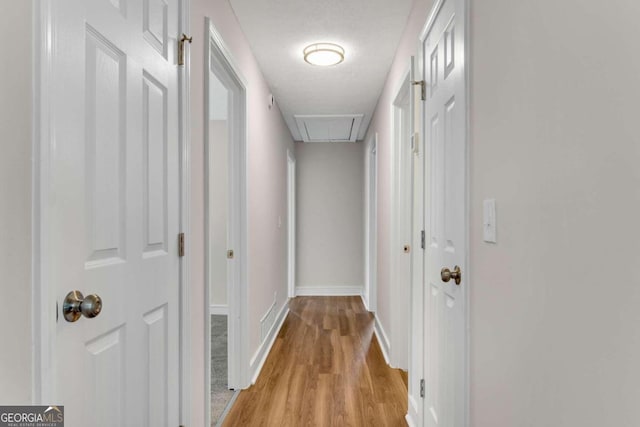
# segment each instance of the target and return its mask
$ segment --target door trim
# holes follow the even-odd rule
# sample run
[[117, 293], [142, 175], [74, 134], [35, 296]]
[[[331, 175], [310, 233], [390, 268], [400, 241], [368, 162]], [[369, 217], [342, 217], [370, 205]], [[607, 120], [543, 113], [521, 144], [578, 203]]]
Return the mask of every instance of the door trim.
[[[411, 64], [410, 62], [397, 83], [390, 107], [391, 126], [390, 131], [390, 139], [392, 144], [391, 155], [391, 175], [392, 179], [391, 194], [392, 198], [391, 221], [391, 255], [390, 270], [391, 278], [390, 283], [395, 283], [398, 287], [402, 287], [403, 292], [391, 292], [391, 322], [390, 326], [391, 336], [390, 361], [394, 368], [408, 369], [408, 342], [409, 318], [406, 308], [410, 303], [411, 253], [407, 254], [402, 253], [402, 245], [413, 243], [410, 235], [403, 235], [401, 228], [407, 215], [411, 216], [412, 210], [411, 205], [404, 206], [412, 192], [412, 179], [411, 148], [408, 144], [413, 130], [413, 116], [411, 74]], [[401, 299], [404, 291], [407, 300]], [[401, 319], [404, 315], [406, 320]]]
[[[366, 309], [371, 312], [376, 312], [377, 308], [377, 210], [378, 166], [378, 157], [377, 153], [378, 135], [376, 131], [369, 139], [365, 148], [366, 164], [365, 179], [367, 184], [366, 188], [365, 219], [365, 282], [366, 286], [364, 292], [363, 299]], [[374, 160], [375, 164], [371, 165]]]
[[[411, 196], [412, 204], [411, 208], [412, 214], [412, 244], [415, 249], [411, 255], [411, 274], [409, 294], [409, 333], [408, 364], [409, 375], [408, 388], [408, 408], [406, 418], [409, 425], [414, 425], [414, 420], [421, 417], [420, 379], [424, 378], [421, 353], [418, 358], [416, 353], [423, 349], [424, 337], [422, 327], [422, 310], [425, 250], [422, 246], [422, 237], [421, 233], [424, 229], [424, 193], [423, 189], [424, 177], [424, 129], [421, 128], [422, 120], [416, 119], [416, 115], [421, 118], [423, 111], [423, 103], [420, 97], [416, 95], [421, 88], [413, 84], [410, 95], [410, 105], [414, 108], [411, 112], [412, 146], [412, 151], [410, 155], [412, 166], [412, 185]], [[423, 75], [415, 56], [410, 57], [410, 81], [419, 81], [423, 79]]]
[[288, 148], [287, 153], [287, 207], [288, 211], [287, 222], [287, 231], [288, 261], [287, 265], [288, 279], [288, 297], [292, 298], [296, 296], [295, 276], [296, 272], [296, 183], [296, 160], [292, 150]]
[[[228, 359], [229, 387], [235, 389], [243, 389], [249, 386], [250, 378], [249, 372], [248, 293], [247, 285], [248, 281], [248, 187], [247, 170], [248, 152], [247, 148], [248, 134], [248, 84], [229, 49], [210, 18], [206, 17], [205, 22], [207, 41], [204, 45], [205, 84], [204, 88], [205, 94], [209, 93], [209, 74], [210, 66], [215, 51], [218, 63], [240, 92], [240, 103], [237, 108], [240, 116], [235, 129], [237, 136], [229, 146], [230, 161], [229, 168], [229, 180], [230, 184], [229, 203], [233, 214], [229, 216], [229, 241], [236, 255], [228, 274], [233, 278], [227, 281], [234, 284], [233, 288], [228, 286], [227, 299], [229, 313], [228, 320], [228, 345], [229, 353], [234, 355]], [[211, 349], [209, 290], [208, 284], [205, 288], [204, 308], [205, 336], [205, 371], [207, 380], [205, 382], [205, 419], [208, 426], [211, 422], [210, 357]], [[205, 235], [208, 235], [209, 199], [208, 195], [209, 167], [207, 160], [205, 166]], [[208, 132], [204, 132], [204, 143], [205, 159], [209, 158], [209, 140]], [[204, 115], [204, 124], [208, 122], [209, 113], [208, 96], [205, 96]], [[205, 245], [205, 277], [208, 277], [208, 262], [209, 252], [208, 245]]]
[[[178, 73], [179, 107], [179, 132], [181, 136], [180, 147], [180, 202], [179, 225], [187, 242], [191, 242], [190, 208], [191, 204], [191, 127], [190, 96], [191, 68], [191, 49], [187, 49], [185, 61], [182, 71]], [[191, 361], [192, 349], [191, 320], [190, 316], [191, 310], [191, 258], [188, 249], [180, 260], [180, 284], [179, 319], [180, 323], [179, 352], [180, 375], [179, 382], [179, 418], [182, 425], [191, 425], [192, 414], [191, 409]], [[191, 34], [190, 20], [191, 0], [179, 0], [179, 34]]]
[[[470, 94], [471, 77], [470, 62], [471, 55], [470, 20], [470, 0], [448, 0], [452, 1], [460, 1], [463, 17], [461, 21], [463, 33], [464, 47], [463, 55], [464, 59], [462, 63], [465, 89], [464, 115], [465, 131], [464, 129], [466, 153], [465, 158], [465, 210], [464, 214], [465, 222], [465, 240], [466, 250], [464, 255], [466, 272], [465, 281], [467, 287], [464, 304], [465, 327], [465, 335], [464, 339], [465, 345], [464, 353], [465, 363], [464, 382], [465, 396], [463, 426], [470, 426], [470, 315], [470, 290], [473, 285], [472, 265], [470, 257], [470, 203], [471, 199], [470, 172], [470, 144], [471, 138], [470, 113], [471, 109]], [[420, 64], [424, 65], [423, 45], [432, 28], [445, 0], [436, 0], [430, 11], [427, 19], [419, 37], [419, 52]], [[427, 144], [424, 102], [421, 113], [421, 127], [424, 137], [425, 154]], [[427, 165], [425, 162], [425, 186], [428, 173]], [[422, 74], [426, 81], [426, 70], [423, 66]], [[426, 213], [427, 206], [425, 201], [424, 209]]]

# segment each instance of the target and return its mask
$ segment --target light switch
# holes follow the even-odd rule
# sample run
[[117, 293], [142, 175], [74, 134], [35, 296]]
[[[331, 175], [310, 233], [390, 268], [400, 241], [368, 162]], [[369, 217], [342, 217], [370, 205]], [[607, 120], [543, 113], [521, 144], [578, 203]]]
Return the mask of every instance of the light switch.
[[496, 243], [496, 227], [497, 229], [496, 220], [496, 203], [495, 199], [485, 199], [483, 202], [483, 241], [491, 243]]

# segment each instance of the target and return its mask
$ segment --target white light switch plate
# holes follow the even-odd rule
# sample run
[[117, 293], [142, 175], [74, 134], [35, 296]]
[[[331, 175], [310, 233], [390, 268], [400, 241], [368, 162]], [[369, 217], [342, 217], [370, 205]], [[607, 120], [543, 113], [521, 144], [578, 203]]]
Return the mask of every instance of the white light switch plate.
[[497, 229], [496, 220], [496, 203], [495, 199], [485, 199], [483, 202], [483, 241], [491, 243], [496, 243], [496, 227]]

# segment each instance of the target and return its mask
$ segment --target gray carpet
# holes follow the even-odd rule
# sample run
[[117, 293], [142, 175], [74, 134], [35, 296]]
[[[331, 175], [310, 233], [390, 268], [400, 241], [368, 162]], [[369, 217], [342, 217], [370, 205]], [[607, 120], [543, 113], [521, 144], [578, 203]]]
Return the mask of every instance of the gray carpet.
[[215, 426], [234, 393], [234, 391], [228, 389], [227, 340], [227, 316], [223, 315], [211, 315], [211, 420], [212, 426]]

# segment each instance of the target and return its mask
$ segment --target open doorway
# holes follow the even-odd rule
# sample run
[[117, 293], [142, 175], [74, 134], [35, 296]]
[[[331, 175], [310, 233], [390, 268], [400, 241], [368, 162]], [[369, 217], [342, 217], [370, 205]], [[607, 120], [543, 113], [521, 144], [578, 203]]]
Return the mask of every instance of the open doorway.
[[229, 389], [228, 378], [228, 298], [227, 294], [228, 280], [228, 251], [231, 246], [228, 241], [229, 227], [229, 138], [231, 121], [229, 116], [230, 92], [220, 80], [214, 71], [209, 70], [209, 102], [210, 108], [208, 120], [209, 150], [208, 162], [209, 228], [207, 243], [209, 248], [208, 260], [208, 280], [210, 310], [211, 348], [210, 354], [211, 368], [211, 412], [212, 422], [217, 422], [233, 395], [233, 391]]
[[207, 425], [219, 425], [236, 397], [236, 392], [246, 385], [248, 362], [245, 351], [247, 334], [242, 332], [246, 326], [246, 247], [247, 233], [246, 190], [246, 83], [240, 75], [221, 38], [208, 19], [209, 39], [206, 55], [205, 86], [205, 207], [206, 241], [205, 249], [206, 305], [206, 370], [209, 381], [207, 389]]

